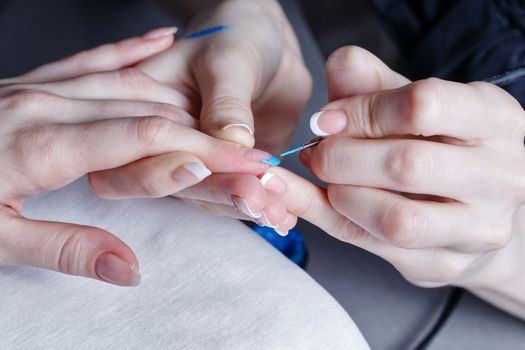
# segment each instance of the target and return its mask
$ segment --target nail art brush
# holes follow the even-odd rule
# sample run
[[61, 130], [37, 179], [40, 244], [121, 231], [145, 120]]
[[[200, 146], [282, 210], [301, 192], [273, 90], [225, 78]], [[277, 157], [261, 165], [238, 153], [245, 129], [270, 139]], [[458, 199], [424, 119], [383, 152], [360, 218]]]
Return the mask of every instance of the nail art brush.
[[[322, 140], [323, 139], [317, 139], [315, 140], [310, 142], [302, 145], [300, 146], [287, 151], [281, 154], [280, 155], [281, 158], [301, 151], [305, 149], [313, 147], [319, 144]], [[273, 155], [270, 158], [260, 161], [261, 163], [268, 164], [274, 166], [279, 166], [281, 162], [281, 160], [277, 157]]]

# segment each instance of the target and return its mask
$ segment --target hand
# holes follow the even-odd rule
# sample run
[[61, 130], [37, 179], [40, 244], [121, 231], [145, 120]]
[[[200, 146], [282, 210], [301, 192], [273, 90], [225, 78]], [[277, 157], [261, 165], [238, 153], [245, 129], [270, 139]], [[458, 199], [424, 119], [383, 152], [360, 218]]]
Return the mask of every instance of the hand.
[[[320, 214], [310, 211], [299, 213], [337, 237], [366, 249], [388, 260], [410, 281], [420, 286], [431, 287], [449, 284], [465, 287], [510, 312], [525, 318], [525, 276], [521, 263], [525, 248], [523, 236], [525, 185], [523, 178], [525, 171], [525, 114], [518, 102], [503, 90], [491, 84], [479, 82], [463, 84], [435, 79], [412, 82], [391, 70], [365, 50], [350, 47], [341, 49], [332, 55], [326, 65], [331, 102], [323, 108], [323, 114], [312, 117], [312, 129], [327, 138], [316, 148], [303, 152], [301, 158], [320, 179], [328, 183], [327, 194], [329, 202], [338, 213]], [[295, 201], [306, 201], [303, 195]]]
[[153, 157], [164, 154], [178, 154], [169, 171], [157, 180], [170, 184], [169, 193], [178, 191], [198, 182], [212, 171], [223, 173], [243, 173], [255, 175], [264, 172], [268, 167], [258, 161], [270, 155], [261, 151], [243, 148], [235, 144], [214, 139], [195, 130], [197, 122], [178, 106], [187, 107], [188, 100], [174, 89], [162, 85], [135, 69], [123, 69], [169, 47], [173, 40], [168, 29], [161, 29], [141, 37], [129, 39], [116, 44], [102, 46], [44, 66], [22, 76], [0, 81], [0, 166], [3, 170], [0, 175], [0, 265], [29, 265], [97, 279], [120, 285], [137, 285], [140, 280], [137, 260], [131, 249], [116, 237], [101, 229], [64, 223], [28, 220], [20, 215], [24, 199], [39, 192], [59, 188], [88, 173], [92, 185], [97, 192], [110, 196], [114, 189], [107, 180], [108, 172], [118, 175]]
[[259, 148], [277, 154], [285, 149], [294, 130], [297, 119], [311, 92], [311, 78], [304, 65], [296, 37], [281, 8], [275, 0], [227, 0], [195, 19], [188, 31], [192, 32], [218, 25], [229, 25], [231, 29], [196, 39], [178, 41], [173, 48], [142, 63], [139, 68], [152, 77], [183, 92], [200, 108], [190, 112], [200, 115], [200, 129], [217, 138], [236, 142], [250, 148], [255, 144]]

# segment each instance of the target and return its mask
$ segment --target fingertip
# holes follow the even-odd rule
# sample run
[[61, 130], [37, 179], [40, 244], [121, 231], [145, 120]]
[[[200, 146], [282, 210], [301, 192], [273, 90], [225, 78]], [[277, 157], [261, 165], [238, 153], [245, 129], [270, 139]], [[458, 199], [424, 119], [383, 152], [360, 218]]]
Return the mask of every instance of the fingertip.
[[95, 271], [98, 278], [109, 283], [121, 286], [138, 286], [141, 281], [141, 275], [138, 267], [138, 263], [131, 262], [111, 252], [105, 252], [98, 257], [95, 263]]
[[255, 143], [254, 133], [253, 128], [245, 123], [237, 122], [232, 122], [227, 124], [219, 129], [211, 130], [210, 135], [219, 139], [236, 143], [248, 148], [254, 147]]

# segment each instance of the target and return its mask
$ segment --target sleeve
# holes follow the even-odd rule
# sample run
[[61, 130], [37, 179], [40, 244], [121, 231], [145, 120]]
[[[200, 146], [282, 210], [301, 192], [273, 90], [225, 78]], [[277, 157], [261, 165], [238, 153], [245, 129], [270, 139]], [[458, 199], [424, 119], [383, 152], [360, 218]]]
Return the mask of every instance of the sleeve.
[[[407, 63], [411, 78], [418, 79], [433, 76], [463, 82], [479, 80], [525, 65], [525, 0], [372, 0], [375, 10], [389, 33], [397, 43]], [[507, 86], [506, 89], [525, 106], [525, 79]]]

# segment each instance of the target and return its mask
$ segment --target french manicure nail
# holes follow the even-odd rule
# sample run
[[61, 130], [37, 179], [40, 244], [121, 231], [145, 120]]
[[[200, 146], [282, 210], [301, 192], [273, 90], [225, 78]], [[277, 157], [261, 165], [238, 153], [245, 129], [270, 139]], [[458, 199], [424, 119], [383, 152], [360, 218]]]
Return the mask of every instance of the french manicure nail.
[[281, 236], [284, 237], [288, 235], [289, 231], [287, 230], [282, 230], [277, 227], [278, 228], [273, 229]]
[[286, 183], [283, 179], [278, 176], [274, 174], [266, 171], [260, 179], [261, 182], [264, 187], [274, 192], [281, 194], [285, 192], [286, 190]]
[[186, 185], [189, 184], [197, 183], [201, 181], [212, 174], [211, 171], [201, 164], [196, 162], [192, 162], [179, 167], [172, 173], [172, 179], [177, 183]]
[[238, 196], [232, 195], [231, 200], [234, 206], [237, 210], [245, 215], [254, 219], [258, 219], [261, 217], [262, 213], [253, 211], [248, 204], [244, 199]]
[[178, 27], [163, 27], [165, 28], [160, 28], [152, 30], [142, 35], [142, 38], [146, 40], [155, 40], [160, 38], [161, 37], [172, 35], [176, 33], [178, 31]]
[[249, 148], [247, 148], [243, 150], [243, 155], [247, 160], [260, 162], [263, 160], [270, 159], [273, 155], [269, 153], [258, 149]]
[[336, 110], [329, 110], [315, 113], [310, 120], [310, 127], [313, 133], [318, 136], [327, 136], [339, 133], [345, 129], [347, 122], [346, 114], [342, 111]]
[[95, 271], [98, 277], [110, 283], [122, 286], [136, 286], [140, 284], [141, 276], [137, 267], [112, 253], [104, 253], [98, 257], [95, 263]]
[[271, 224], [271, 223], [268, 218], [264, 212], [262, 212], [262, 214], [260, 218], [258, 218], [259, 222], [264, 226], [266, 226], [275, 229], [278, 227], [276, 226]]
[[222, 127], [222, 130], [226, 130], [232, 128], [240, 128], [246, 131], [252, 136], [254, 135], [254, 130], [248, 125], [244, 123], [236, 122], [232, 122]]

